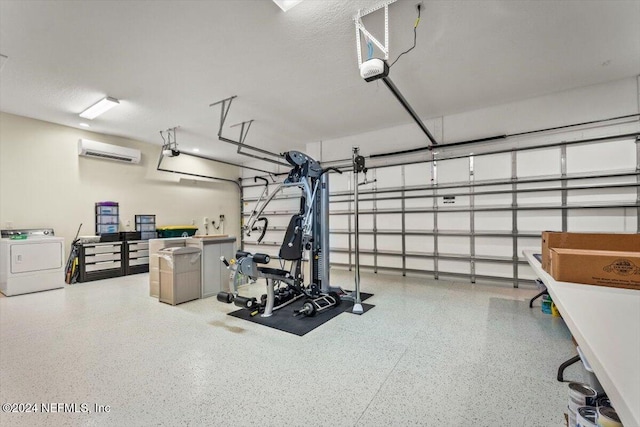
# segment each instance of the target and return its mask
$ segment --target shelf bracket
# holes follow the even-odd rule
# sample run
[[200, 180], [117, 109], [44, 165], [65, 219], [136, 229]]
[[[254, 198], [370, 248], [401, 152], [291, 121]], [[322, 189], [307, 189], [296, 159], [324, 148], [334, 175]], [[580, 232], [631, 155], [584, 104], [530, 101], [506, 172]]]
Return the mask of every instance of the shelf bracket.
[[[241, 132], [239, 140], [234, 140], [222, 135], [224, 125], [228, 115], [232, 102], [237, 96], [235, 95], [210, 104], [209, 108], [221, 104], [220, 117], [220, 121], [218, 133], [218, 139], [223, 142], [238, 146], [237, 153], [249, 157], [259, 160], [266, 161], [281, 166], [289, 168], [291, 166], [286, 163], [279, 160], [283, 157], [281, 154], [272, 152], [264, 149], [246, 144], [245, 141], [250, 127], [253, 120], [247, 121], [240, 123], [241, 127]], [[266, 157], [241, 151], [242, 147], [264, 155], [273, 157], [275, 158]], [[239, 126], [237, 124], [233, 126]]]
[[176, 132], [179, 126], [175, 126], [164, 131], [160, 131], [160, 134], [163, 141], [162, 151], [169, 150], [173, 151], [173, 155], [178, 155], [175, 153], [180, 153], [177, 147]]

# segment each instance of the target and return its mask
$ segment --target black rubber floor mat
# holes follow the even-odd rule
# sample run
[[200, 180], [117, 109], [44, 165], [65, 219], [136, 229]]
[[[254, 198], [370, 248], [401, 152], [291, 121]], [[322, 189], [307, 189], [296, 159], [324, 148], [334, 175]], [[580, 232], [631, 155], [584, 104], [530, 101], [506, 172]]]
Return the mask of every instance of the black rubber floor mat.
[[[294, 310], [300, 309], [304, 302], [303, 298], [279, 310], [275, 311], [271, 317], [261, 317], [259, 314], [252, 317], [249, 310], [241, 309], [227, 314], [235, 317], [297, 335], [302, 336], [323, 324], [342, 313], [348, 311], [350, 312], [353, 306], [353, 302], [349, 301], [342, 301], [340, 305], [317, 314], [313, 317], [294, 316]], [[363, 307], [365, 313], [375, 306], [374, 305], [362, 303]], [[361, 293], [361, 298], [363, 301], [373, 296], [373, 294]]]

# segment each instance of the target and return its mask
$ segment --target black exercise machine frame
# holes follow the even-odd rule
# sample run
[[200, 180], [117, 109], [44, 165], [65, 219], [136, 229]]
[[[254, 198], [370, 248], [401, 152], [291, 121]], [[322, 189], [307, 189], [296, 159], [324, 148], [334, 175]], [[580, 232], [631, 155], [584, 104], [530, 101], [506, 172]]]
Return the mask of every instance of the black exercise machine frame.
[[[290, 220], [279, 254], [279, 259], [292, 262], [289, 270], [265, 267], [272, 259], [266, 254], [237, 251], [235, 259], [228, 261], [222, 256], [221, 261], [234, 272], [231, 292], [219, 292], [218, 297], [219, 302], [234, 303], [240, 307], [251, 310], [253, 316], [259, 313], [264, 317], [270, 317], [276, 309], [281, 308], [302, 297], [309, 298], [296, 313], [311, 316], [328, 308], [339, 305], [341, 298], [337, 288], [331, 288], [329, 284], [329, 231], [328, 227], [329, 213], [328, 195], [329, 191], [328, 172], [332, 170], [341, 173], [337, 168], [322, 168], [318, 162], [303, 153], [296, 151], [290, 151], [282, 154], [291, 168], [285, 180], [268, 196], [268, 180], [256, 176], [253, 181], [264, 180], [264, 188], [249, 218], [243, 227], [243, 233], [249, 236], [253, 231], [261, 231], [258, 243], [264, 237], [269, 221], [261, 215], [267, 205], [283, 188], [297, 187], [302, 190], [300, 209]], [[238, 288], [244, 278], [256, 279], [263, 278], [267, 281], [267, 292], [259, 301], [255, 298], [247, 298], [239, 295]], [[303, 253], [308, 250], [311, 271], [309, 284], [305, 285], [302, 270]], [[283, 283], [287, 287], [275, 289]], [[280, 305], [275, 303], [280, 294]], [[262, 227], [255, 225], [259, 222], [263, 222]], [[348, 300], [351, 295], [344, 295]]]

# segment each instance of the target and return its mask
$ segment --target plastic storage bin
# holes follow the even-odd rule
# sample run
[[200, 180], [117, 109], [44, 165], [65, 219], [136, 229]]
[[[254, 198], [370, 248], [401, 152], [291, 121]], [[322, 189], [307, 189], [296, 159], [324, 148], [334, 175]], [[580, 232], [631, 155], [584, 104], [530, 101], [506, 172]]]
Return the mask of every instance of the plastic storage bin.
[[96, 204], [96, 214], [101, 215], [117, 215], [119, 214], [118, 209], [118, 205], [102, 205], [99, 203], [111, 203], [109, 202], [100, 202]]
[[544, 295], [542, 296], [541, 305], [541, 311], [544, 313], [548, 314], [552, 314], [552, 305], [553, 303], [551, 297], [548, 295]]
[[155, 224], [155, 215], [135, 215], [136, 223], [137, 224]]
[[184, 237], [189, 237], [195, 235], [198, 228], [194, 226], [163, 226], [156, 229], [159, 238]]
[[116, 224], [98, 224], [97, 227], [97, 234], [101, 234], [116, 233], [118, 232], [118, 225]]
[[173, 305], [201, 298], [201, 250], [193, 247], [174, 247], [162, 249], [158, 252], [160, 267], [159, 301]]
[[150, 214], [146, 215], [135, 215], [136, 230], [141, 232], [141, 239], [145, 240], [152, 239], [156, 239], [156, 224], [155, 215]]
[[96, 215], [96, 220], [98, 224], [103, 225], [111, 224], [115, 224], [117, 225], [119, 221], [119, 217], [116, 215], [103, 215], [100, 214]]
[[97, 202], [95, 205], [95, 226], [96, 234], [99, 235], [107, 233], [118, 233], [119, 217], [119, 208], [117, 202]]

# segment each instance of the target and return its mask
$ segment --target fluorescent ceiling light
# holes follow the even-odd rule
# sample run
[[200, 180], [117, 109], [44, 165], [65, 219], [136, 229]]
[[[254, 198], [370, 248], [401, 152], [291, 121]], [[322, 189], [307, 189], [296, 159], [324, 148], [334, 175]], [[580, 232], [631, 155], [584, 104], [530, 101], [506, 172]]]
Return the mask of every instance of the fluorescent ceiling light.
[[304, 0], [273, 0], [275, 4], [276, 4], [285, 12], [292, 8], [303, 1]]
[[194, 148], [193, 151], [194, 152], [198, 152], [201, 151], [197, 148]]
[[90, 126], [89, 124], [85, 123], [79, 123], [79, 126], [86, 128], [89, 128]]
[[109, 110], [115, 106], [119, 104], [119, 102], [116, 98], [106, 97], [101, 100], [81, 113], [80, 112], [80, 116], [87, 119], [92, 120], [98, 116]]

